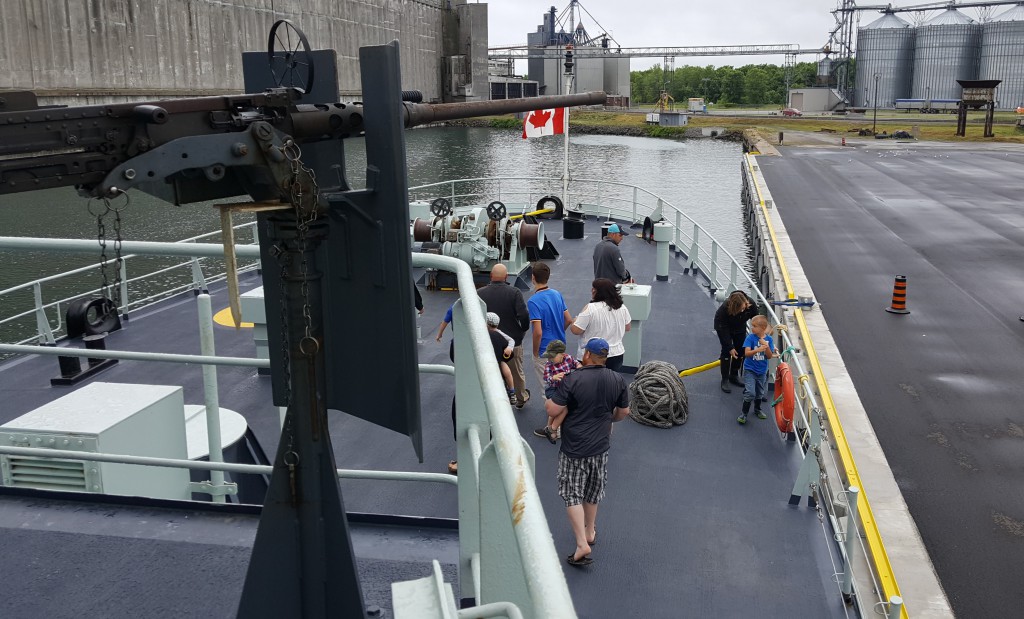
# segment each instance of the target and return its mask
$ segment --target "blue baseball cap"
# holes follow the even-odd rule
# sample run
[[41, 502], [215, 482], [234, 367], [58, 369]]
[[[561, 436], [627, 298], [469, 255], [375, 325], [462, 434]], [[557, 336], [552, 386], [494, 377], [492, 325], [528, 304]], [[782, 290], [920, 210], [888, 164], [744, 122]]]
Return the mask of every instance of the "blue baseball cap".
[[608, 229], [608, 233], [611, 234], [613, 233], [622, 234], [621, 228], [616, 224], [612, 224]]
[[585, 344], [585, 349], [592, 354], [600, 356], [607, 356], [610, 348], [608, 342], [602, 338], [592, 338]]

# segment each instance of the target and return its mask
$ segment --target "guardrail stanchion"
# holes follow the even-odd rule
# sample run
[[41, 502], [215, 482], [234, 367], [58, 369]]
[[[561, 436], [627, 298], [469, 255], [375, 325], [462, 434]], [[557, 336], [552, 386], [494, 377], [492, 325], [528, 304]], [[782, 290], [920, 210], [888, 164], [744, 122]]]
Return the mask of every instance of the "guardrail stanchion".
[[632, 213], [632, 223], [637, 223], [638, 221], [637, 217], [638, 201], [638, 189], [635, 185], [633, 188]]
[[717, 261], [719, 245], [717, 241], [713, 239], [711, 250], [710, 279], [710, 284], [712, 291], [716, 291], [719, 289], [718, 280], [718, 268]]
[[43, 307], [40, 283], [37, 282], [33, 284], [33, 291], [35, 307], [35, 313], [37, 325], [38, 340], [40, 344], [47, 344], [51, 345], [55, 344], [55, 340]]
[[857, 521], [859, 490], [858, 486], [850, 486], [847, 493], [847, 511], [844, 532], [844, 552], [845, 562], [841, 589], [844, 601], [848, 605], [852, 604], [853, 600], [852, 582], [853, 578], [853, 563], [852, 559], [857, 532]]

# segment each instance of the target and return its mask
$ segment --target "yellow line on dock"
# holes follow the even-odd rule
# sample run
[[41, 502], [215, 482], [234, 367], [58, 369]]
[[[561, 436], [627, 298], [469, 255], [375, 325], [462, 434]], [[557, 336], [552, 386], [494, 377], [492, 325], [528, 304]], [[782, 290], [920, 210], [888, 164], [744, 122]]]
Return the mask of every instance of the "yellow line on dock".
[[[870, 506], [867, 490], [860, 481], [859, 473], [834, 402], [824, 376], [802, 309], [795, 307], [793, 313], [799, 329], [810, 367], [820, 394], [821, 404], [825, 411], [842, 465], [846, 474], [848, 485], [858, 487], [860, 491], [858, 498], [858, 512], [861, 524], [882, 590], [884, 601], [894, 596], [902, 596], [887, 553]], [[789, 299], [795, 298], [794, 289], [780, 250], [777, 237], [754, 173], [751, 156], [747, 155], [747, 163], [783, 277]], [[910, 617], [905, 603], [901, 609], [901, 617], [905, 619]]]

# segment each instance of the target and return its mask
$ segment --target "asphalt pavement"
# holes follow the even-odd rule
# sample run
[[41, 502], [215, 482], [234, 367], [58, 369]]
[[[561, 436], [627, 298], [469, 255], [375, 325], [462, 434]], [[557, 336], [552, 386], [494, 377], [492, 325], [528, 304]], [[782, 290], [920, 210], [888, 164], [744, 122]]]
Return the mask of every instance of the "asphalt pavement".
[[[762, 157], [758, 160], [814, 292], [957, 616], [963, 617], [1019, 617], [1024, 603], [1024, 435], [1023, 324], [1024, 304], [1024, 149], [998, 145], [887, 144], [876, 147], [779, 147], [781, 157]], [[887, 313], [895, 275], [907, 276], [909, 316]]]

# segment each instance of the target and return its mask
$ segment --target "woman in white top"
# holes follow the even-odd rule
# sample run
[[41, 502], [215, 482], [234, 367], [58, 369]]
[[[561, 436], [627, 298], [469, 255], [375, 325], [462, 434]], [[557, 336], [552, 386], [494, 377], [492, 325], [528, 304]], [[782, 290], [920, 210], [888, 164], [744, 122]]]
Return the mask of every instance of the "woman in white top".
[[599, 278], [592, 281], [592, 302], [586, 305], [570, 327], [571, 332], [579, 336], [581, 344], [595, 337], [606, 339], [609, 344], [609, 355], [605, 366], [618, 372], [623, 363], [624, 348], [622, 340], [625, 333], [630, 330], [631, 316], [623, 301], [615, 283], [608, 279]]

